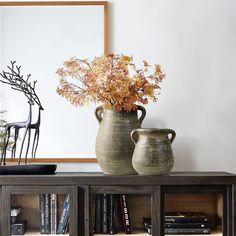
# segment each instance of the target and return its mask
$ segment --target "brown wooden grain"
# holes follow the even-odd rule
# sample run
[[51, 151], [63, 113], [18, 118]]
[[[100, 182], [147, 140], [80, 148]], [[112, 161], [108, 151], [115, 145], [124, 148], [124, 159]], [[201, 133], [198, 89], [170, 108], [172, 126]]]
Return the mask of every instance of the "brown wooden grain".
[[1, 1], [0, 4], [0, 6], [57, 6], [64, 5], [62, 6], [71, 5], [107, 5], [107, 1], [6, 1]]

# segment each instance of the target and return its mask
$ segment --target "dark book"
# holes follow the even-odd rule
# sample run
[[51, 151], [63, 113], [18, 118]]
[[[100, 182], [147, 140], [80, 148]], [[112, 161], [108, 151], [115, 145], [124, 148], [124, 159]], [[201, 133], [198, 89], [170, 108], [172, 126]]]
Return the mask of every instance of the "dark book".
[[11, 224], [11, 235], [24, 235], [27, 229], [27, 221], [25, 220], [23, 221], [17, 222], [13, 224]]
[[102, 195], [100, 194], [96, 194], [95, 199], [95, 233], [102, 233]]
[[201, 223], [208, 222], [208, 216], [207, 218], [206, 214], [199, 212], [167, 212], [164, 219], [165, 223], [175, 222], [178, 223]]
[[70, 194], [66, 195], [63, 205], [63, 208], [60, 218], [57, 230], [57, 234], [64, 234], [66, 231], [67, 222], [69, 221], [69, 205], [70, 207], [69, 199], [69, 195]]
[[51, 225], [51, 234], [56, 234], [57, 228], [57, 195], [55, 194], [51, 194], [51, 198], [50, 201], [51, 199], [50, 207]]
[[115, 204], [114, 206], [115, 202], [115, 196], [114, 194], [110, 194], [109, 197], [109, 234], [112, 235], [116, 233], [115, 224]]
[[107, 194], [103, 194], [102, 197], [102, 232], [103, 234], [107, 234], [108, 232], [108, 196]]
[[127, 196], [125, 194], [121, 194], [120, 196], [121, 208], [122, 216], [122, 220], [124, 228], [126, 234], [131, 234], [132, 232], [131, 224], [129, 215], [128, 206]]
[[121, 204], [120, 201], [120, 195], [116, 194], [112, 196], [114, 196], [114, 221], [115, 233], [117, 233], [121, 231], [124, 231], [124, 228], [121, 227], [123, 227], [122, 220]]
[[180, 223], [172, 222], [174, 223], [170, 222], [172, 223], [165, 223], [164, 226], [166, 228], [206, 228], [208, 227], [208, 223], [203, 222], [203, 223], [194, 222], [192, 223]]
[[166, 233], [164, 234], [210, 234], [211, 232], [210, 228], [165, 228], [164, 232]]
[[50, 217], [50, 194], [45, 194], [45, 234], [50, 234], [51, 230]]
[[40, 221], [40, 232], [41, 234], [45, 234], [46, 233], [45, 222], [45, 194], [39, 194], [39, 205]]
[[65, 228], [64, 233], [67, 233], [69, 230], [69, 216], [67, 219]]

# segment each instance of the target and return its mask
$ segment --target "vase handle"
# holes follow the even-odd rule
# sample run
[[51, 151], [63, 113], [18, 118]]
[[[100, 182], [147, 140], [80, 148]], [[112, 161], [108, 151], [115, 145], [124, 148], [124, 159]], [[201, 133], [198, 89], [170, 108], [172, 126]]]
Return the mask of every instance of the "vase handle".
[[103, 118], [103, 114], [104, 110], [102, 106], [98, 106], [100, 107], [97, 107], [95, 111], [95, 115], [99, 123], [101, 123], [101, 122]]
[[138, 141], [139, 137], [138, 131], [139, 130], [135, 129], [133, 131], [132, 129], [131, 136], [132, 141], [133, 139], [133, 141], [135, 145]]
[[171, 143], [173, 142], [176, 136], [176, 134], [174, 130], [170, 129], [164, 129], [164, 130], [167, 134], [171, 134], [171, 138], [169, 139]]
[[138, 107], [138, 111], [139, 109], [142, 113], [140, 118], [139, 119], [140, 125], [141, 125], [146, 115], [146, 110], [143, 106], [139, 105], [136, 107]]

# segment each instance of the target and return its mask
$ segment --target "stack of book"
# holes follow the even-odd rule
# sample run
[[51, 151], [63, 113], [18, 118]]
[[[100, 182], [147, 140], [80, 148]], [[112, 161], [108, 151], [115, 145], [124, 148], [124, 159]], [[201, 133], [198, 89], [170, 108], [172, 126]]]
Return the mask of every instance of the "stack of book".
[[[164, 229], [165, 235], [172, 234], [178, 235], [187, 234], [210, 234], [211, 230], [209, 226], [209, 220], [206, 214], [199, 212], [169, 212], [165, 214], [164, 223]], [[151, 235], [152, 233], [152, 229], [151, 218], [143, 218], [143, 225], [145, 230]]]
[[[57, 194], [39, 194], [39, 201], [40, 221], [40, 233], [43, 234], [64, 234], [67, 232], [69, 225], [69, 195], [66, 195], [63, 204], [62, 210], [60, 215], [58, 215], [58, 198]], [[58, 216], [60, 216], [59, 218], [58, 220]]]
[[131, 226], [127, 200], [127, 195], [123, 194], [118, 195], [116, 194], [97, 194], [95, 195], [94, 224], [94, 233], [111, 234], [115, 234], [121, 231], [125, 231], [125, 233], [130, 234], [132, 233], [132, 229]]
[[20, 208], [22, 207], [17, 206], [16, 207], [12, 207], [11, 210], [11, 235], [22, 235], [26, 232], [27, 228], [27, 221], [25, 220], [19, 220], [18, 217], [20, 214], [22, 209]]
[[210, 234], [211, 232], [209, 225], [209, 220], [206, 214], [199, 212], [170, 212], [165, 214], [165, 234]]

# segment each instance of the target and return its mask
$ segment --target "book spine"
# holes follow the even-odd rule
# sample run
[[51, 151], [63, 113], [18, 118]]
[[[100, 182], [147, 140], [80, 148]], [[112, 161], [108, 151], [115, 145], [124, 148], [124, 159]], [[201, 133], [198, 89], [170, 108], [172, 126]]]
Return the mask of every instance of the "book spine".
[[102, 195], [100, 194], [96, 194], [95, 199], [95, 233], [102, 233], [102, 219], [101, 221], [102, 217]]
[[103, 234], [107, 234], [108, 232], [108, 198], [107, 194], [103, 194], [102, 199], [102, 232]]
[[206, 217], [174, 217], [176, 216], [166, 217], [166, 215], [164, 219], [165, 223], [175, 223], [173, 222], [178, 223], [206, 223], [208, 222], [208, 218]]
[[50, 213], [51, 217], [51, 234], [56, 234], [57, 226], [57, 195], [55, 194], [51, 194], [51, 215]]
[[68, 220], [69, 216], [69, 195], [70, 194], [66, 195], [63, 206], [63, 208], [60, 218], [57, 230], [57, 234], [64, 234], [66, 229], [66, 224], [69, 219]]
[[65, 224], [65, 228], [63, 232], [64, 234], [68, 232], [69, 230], [69, 218], [68, 216]]
[[210, 234], [211, 232], [210, 228], [165, 228], [165, 234]]
[[208, 226], [208, 224], [206, 223], [166, 223], [164, 224], [165, 228], [207, 228]]
[[51, 226], [50, 221], [50, 194], [45, 194], [45, 232], [46, 234], [50, 234], [51, 231], [50, 226]]
[[115, 233], [119, 233], [117, 232], [121, 231], [122, 222], [121, 211], [120, 209], [122, 208], [120, 206], [119, 195], [115, 194], [114, 197], [114, 223]]
[[39, 203], [40, 219], [40, 232], [41, 234], [45, 234], [46, 233], [45, 226], [45, 194], [39, 194]]
[[115, 234], [115, 217], [114, 212], [115, 214], [114, 209], [114, 196], [115, 195], [111, 194], [109, 196], [109, 234], [111, 235]]
[[120, 195], [121, 206], [122, 214], [122, 218], [124, 226], [124, 227], [126, 234], [131, 234], [132, 232], [132, 230], [130, 220], [128, 208], [127, 198], [125, 194], [121, 194], [123, 195]]

